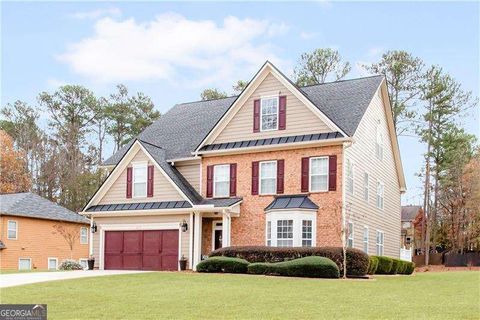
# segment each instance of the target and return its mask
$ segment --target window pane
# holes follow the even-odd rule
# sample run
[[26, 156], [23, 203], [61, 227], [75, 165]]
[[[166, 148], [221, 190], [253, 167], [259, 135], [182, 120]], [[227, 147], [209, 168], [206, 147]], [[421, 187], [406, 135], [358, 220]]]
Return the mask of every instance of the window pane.
[[134, 182], [145, 182], [147, 179], [147, 167], [145, 166], [141, 166], [139, 167], [134, 167]]
[[230, 165], [218, 165], [214, 167], [214, 196], [217, 197], [228, 197], [230, 193], [229, 194], [230, 184]]
[[278, 220], [277, 223], [277, 246], [282, 247], [289, 247], [293, 246], [293, 220]]
[[328, 174], [328, 158], [313, 158], [315, 159], [311, 159], [311, 166], [310, 171], [311, 169], [311, 174]]
[[229, 189], [230, 185], [229, 182], [216, 182], [215, 185], [215, 197], [228, 197], [229, 195]]
[[261, 100], [261, 130], [273, 130], [277, 129], [278, 113], [278, 97], [272, 98], [266, 98]]
[[311, 176], [311, 191], [326, 191], [328, 188], [328, 176], [324, 175], [317, 175], [315, 176]]
[[134, 183], [134, 196], [137, 197], [146, 196], [146, 190], [147, 188], [146, 183], [142, 182], [140, 183]]
[[271, 246], [271, 221], [267, 221], [267, 246]]
[[57, 268], [57, 260], [53, 259], [49, 259], [48, 264], [48, 269], [51, 270], [56, 270]]
[[312, 221], [310, 220], [303, 220], [302, 223], [302, 246], [305, 247], [311, 247], [312, 245]]
[[17, 223], [14, 221], [8, 221], [8, 227], [7, 234], [7, 238], [12, 239], [13, 239], [17, 238], [16, 227], [17, 227]]
[[31, 268], [31, 264], [29, 259], [19, 259], [19, 270], [30, 270]]
[[276, 183], [277, 169], [277, 165], [276, 161], [272, 161], [268, 162], [260, 162], [260, 194], [272, 194], [276, 193]]
[[366, 172], [364, 175], [364, 200], [367, 201], [368, 201], [369, 195], [369, 176]]

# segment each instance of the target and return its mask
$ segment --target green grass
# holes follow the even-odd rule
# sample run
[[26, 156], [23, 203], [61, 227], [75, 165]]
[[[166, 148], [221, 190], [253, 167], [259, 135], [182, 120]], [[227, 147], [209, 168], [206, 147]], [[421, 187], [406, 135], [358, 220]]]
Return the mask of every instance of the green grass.
[[277, 319], [281, 318], [300, 319], [329, 319], [333, 318], [368, 319], [478, 319], [480, 312], [480, 272], [447, 272], [443, 273], [425, 273], [408, 276], [379, 276], [374, 280], [335, 280], [273, 277], [246, 275], [181, 273], [150, 273], [101, 277], [52, 282], [2, 289], [0, 303], [47, 303], [49, 319], [94, 319], [98, 318], [119, 319], [164, 319], [168, 318], [237, 319]]
[[8, 274], [25, 273], [42, 272], [56, 272], [59, 270], [39, 270], [35, 269], [27, 270], [6, 269], [7, 270], [0, 270], [0, 274]]

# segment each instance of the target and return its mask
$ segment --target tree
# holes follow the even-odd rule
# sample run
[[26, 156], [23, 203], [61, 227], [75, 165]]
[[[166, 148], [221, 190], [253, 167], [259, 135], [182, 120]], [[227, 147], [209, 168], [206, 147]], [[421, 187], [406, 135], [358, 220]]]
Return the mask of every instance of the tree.
[[342, 79], [350, 72], [351, 67], [349, 62], [342, 62], [342, 58], [338, 51], [330, 48], [319, 48], [310, 53], [302, 53], [299, 64], [294, 71], [295, 83], [300, 86], [304, 86], [325, 83], [329, 77], [330, 78], [335, 81]]
[[233, 87], [234, 92], [235, 94], [239, 94], [245, 89], [248, 84], [248, 81], [240, 80], [238, 80], [236, 84]]
[[107, 99], [103, 98], [98, 99], [96, 106], [93, 130], [97, 136], [98, 143], [97, 147], [98, 153], [97, 161], [99, 166], [103, 161], [103, 150], [106, 138], [108, 125], [108, 119], [106, 114], [107, 106], [108, 108], [108, 103]]
[[401, 135], [407, 131], [412, 120], [416, 115], [414, 108], [414, 99], [420, 95], [421, 91], [420, 87], [422, 83], [424, 74], [423, 75], [424, 63], [420, 58], [416, 57], [405, 51], [398, 50], [388, 51], [382, 55], [381, 60], [377, 63], [362, 66], [369, 72], [375, 74], [380, 74], [385, 75], [388, 86], [388, 90], [392, 109], [392, 113], [397, 135]]
[[61, 235], [70, 248], [70, 258], [73, 258], [73, 251], [74, 247], [78, 240], [80, 236], [80, 232], [78, 226], [66, 224], [67, 223], [58, 223], [52, 226], [54, 230], [51, 234], [57, 234]]
[[26, 166], [25, 152], [16, 150], [14, 147], [12, 138], [4, 131], [0, 129], [0, 177], [1, 175], [0, 184], [0, 193], [11, 193], [24, 192], [29, 190], [31, 186], [31, 183]]
[[154, 110], [154, 105], [150, 97], [147, 96], [142, 93], [137, 93], [137, 96], [132, 96], [129, 100], [131, 107], [132, 105], [134, 116], [134, 120], [131, 124], [131, 135], [136, 136], [140, 134], [144, 129], [160, 118], [160, 112]]
[[218, 89], [214, 88], [212, 89], [206, 89], [202, 92], [200, 96], [202, 101], [212, 100], [225, 98], [228, 96], [226, 92], [220, 91]]

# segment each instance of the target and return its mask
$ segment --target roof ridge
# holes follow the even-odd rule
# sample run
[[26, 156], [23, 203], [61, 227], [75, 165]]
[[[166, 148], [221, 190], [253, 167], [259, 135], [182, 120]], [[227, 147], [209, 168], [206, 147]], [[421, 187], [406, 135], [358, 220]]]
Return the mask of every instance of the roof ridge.
[[194, 103], [198, 103], [214, 101], [229, 99], [238, 97], [240, 95], [231, 95], [231, 96], [220, 98], [205, 100], [197, 100], [188, 102], [178, 103], [173, 106], [172, 109], [176, 106], [188, 104]]
[[359, 80], [372, 78], [379, 77], [384, 77], [384, 75], [378, 74], [377, 75], [373, 75], [364, 77], [359, 77], [355, 78], [347, 79], [332, 81], [325, 82], [321, 83], [308, 85], [299, 87], [301, 89], [309, 87], [318, 86], [329, 84], [341, 83], [342, 82], [354, 81]]

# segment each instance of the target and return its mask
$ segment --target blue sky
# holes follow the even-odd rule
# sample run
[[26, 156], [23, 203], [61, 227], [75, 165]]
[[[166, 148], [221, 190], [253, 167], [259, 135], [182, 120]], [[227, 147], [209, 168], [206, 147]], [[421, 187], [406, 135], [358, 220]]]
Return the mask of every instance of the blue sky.
[[[183, 2], [179, 3], [77, 2], [37, 2], [27, 3], [1, 2], [1, 105], [20, 99], [35, 104], [36, 97], [40, 91], [52, 91], [62, 84], [83, 84], [99, 95], [106, 95], [113, 91], [116, 83], [125, 83], [132, 92], [141, 91], [152, 97], [157, 109], [164, 113], [176, 103], [197, 100], [202, 89], [206, 87], [216, 87], [231, 93], [231, 87], [237, 79], [249, 80], [265, 60], [269, 59], [287, 75], [291, 75], [301, 53], [320, 47], [332, 47], [339, 50], [343, 57], [354, 65], [348, 77], [358, 77], [366, 74], [358, 65], [377, 61], [381, 53], [389, 49], [404, 49], [421, 58], [428, 64], [438, 64], [462, 83], [465, 90], [472, 90], [475, 96], [479, 96], [479, 2], [390, 2], [362, 2], [255, 3]], [[421, 203], [421, 184], [415, 173], [419, 173], [424, 147], [413, 138], [400, 138], [402, 157], [409, 191], [403, 198], [403, 203]], [[467, 130], [480, 136], [478, 109], [462, 120]]]

